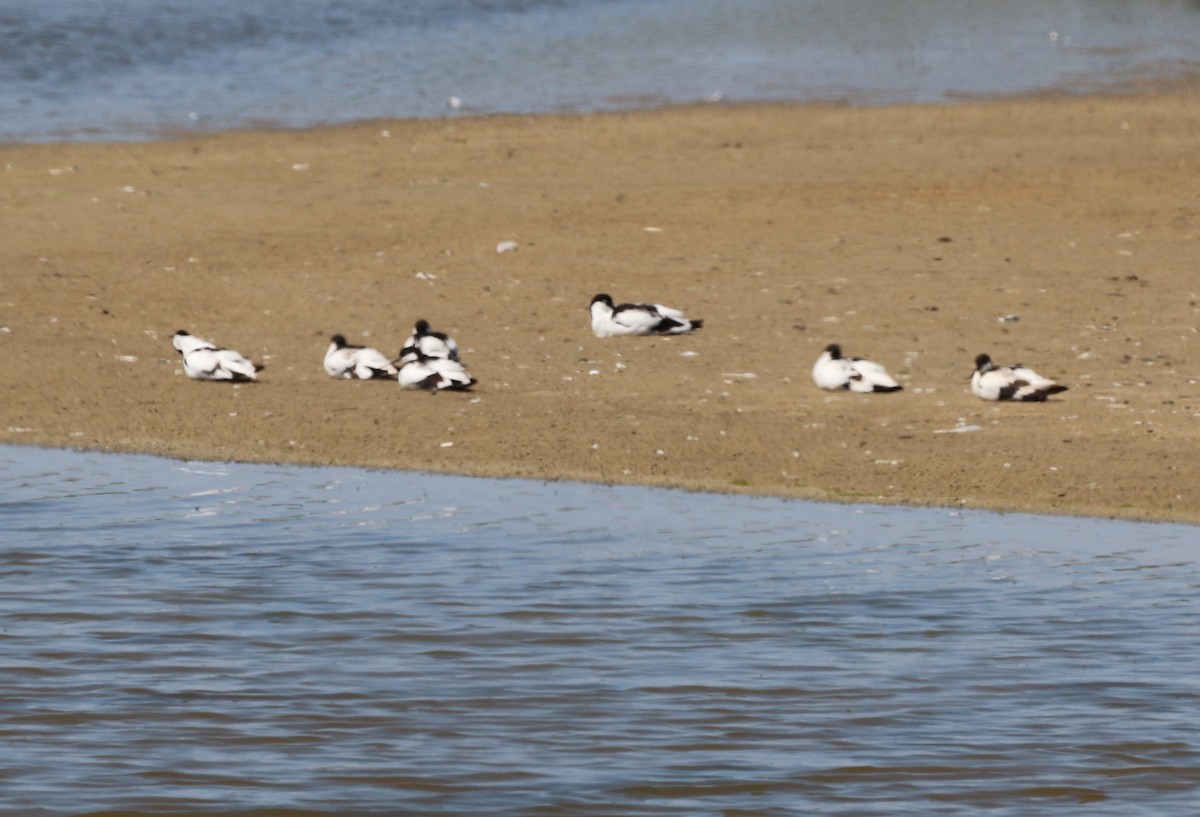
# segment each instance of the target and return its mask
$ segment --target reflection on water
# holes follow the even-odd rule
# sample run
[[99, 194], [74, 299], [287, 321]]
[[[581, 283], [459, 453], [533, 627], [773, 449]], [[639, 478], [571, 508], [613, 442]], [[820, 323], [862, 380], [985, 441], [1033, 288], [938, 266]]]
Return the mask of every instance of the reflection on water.
[[1192, 815], [1200, 779], [1196, 527], [811, 503], [615, 487], [484, 480], [340, 469], [233, 465], [0, 446], [0, 813], [68, 814], [101, 809], [211, 811], [283, 807], [320, 814], [383, 812], [522, 815], [777, 814], [865, 815], [1046, 813]]

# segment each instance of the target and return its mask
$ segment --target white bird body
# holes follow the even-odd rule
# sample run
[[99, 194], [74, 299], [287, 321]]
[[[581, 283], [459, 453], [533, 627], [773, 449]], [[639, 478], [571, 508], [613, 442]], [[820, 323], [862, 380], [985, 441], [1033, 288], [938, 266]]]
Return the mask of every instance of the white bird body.
[[590, 305], [591, 323], [594, 334], [599, 337], [638, 335], [676, 335], [700, 329], [704, 323], [702, 319], [688, 320], [680, 310], [659, 304], [636, 304], [628, 303], [615, 305], [611, 296], [602, 293], [595, 296]]
[[401, 389], [416, 390], [421, 389], [433, 391], [450, 390], [467, 391], [477, 382], [458, 361], [442, 358], [416, 358], [401, 363], [398, 378]]
[[971, 378], [971, 389], [974, 394], [982, 399], [992, 401], [1013, 401], [1036, 402], [1044, 401], [1051, 395], [1065, 391], [1069, 388], [1059, 384], [1022, 365], [1002, 366], [995, 364], [987, 354], [979, 354], [975, 360], [976, 367]]
[[839, 344], [829, 344], [818, 358], [812, 369], [812, 377], [816, 385], [823, 389], [838, 390], [846, 390], [862, 393], [899, 391], [903, 388], [890, 376], [882, 365], [868, 360], [852, 357], [843, 357]]
[[457, 343], [448, 334], [432, 331], [428, 322], [422, 319], [417, 321], [412, 334], [401, 349], [398, 380], [402, 389], [411, 390], [423, 389], [435, 392], [443, 390], [468, 390], [478, 381], [471, 376], [459, 360]]
[[173, 337], [173, 345], [182, 355], [185, 374], [191, 379], [238, 382], [257, 381], [257, 374], [263, 367], [255, 364], [239, 353], [233, 350], [221, 348], [184, 330], [178, 330]]
[[356, 379], [388, 378], [397, 376], [398, 370], [395, 365], [378, 350], [372, 347], [349, 345], [343, 335], [337, 334], [332, 337], [323, 362], [324, 369], [332, 377], [342, 379]]
[[455, 361], [459, 361], [458, 346], [455, 340], [447, 334], [432, 331], [428, 322], [424, 320], [417, 320], [413, 332], [405, 343], [401, 350], [400, 359], [401, 363], [416, 360], [422, 357], [431, 358], [442, 358]]

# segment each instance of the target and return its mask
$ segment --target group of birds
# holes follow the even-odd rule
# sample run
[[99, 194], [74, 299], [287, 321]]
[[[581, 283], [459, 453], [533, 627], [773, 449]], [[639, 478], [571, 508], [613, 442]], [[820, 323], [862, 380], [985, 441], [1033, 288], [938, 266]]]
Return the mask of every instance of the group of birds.
[[[392, 360], [373, 347], [349, 344], [341, 333], [333, 336], [324, 358], [324, 370], [336, 379], [397, 379], [402, 389], [445, 390], [468, 390], [477, 382], [460, 363], [457, 343], [445, 333], [433, 331], [426, 319], [417, 321], [398, 358]], [[589, 308], [593, 333], [598, 337], [661, 335], [679, 335], [702, 328], [703, 319], [688, 319], [681, 310], [654, 303], [615, 303], [610, 295], [602, 293], [593, 297]], [[1068, 388], [1057, 383], [1020, 364], [1005, 366], [995, 364], [987, 354], [977, 355], [970, 390], [983, 400], [1039, 402]], [[812, 379], [819, 388], [864, 393], [887, 393], [903, 390], [882, 365], [866, 359], [844, 356], [838, 343], [826, 346], [812, 368]], [[173, 345], [182, 354], [185, 374], [192, 379], [240, 382], [255, 381], [261, 368], [234, 350], [222, 349], [181, 329], [173, 336]]]
[[[987, 354], [979, 354], [975, 359], [975, 368], [971, 377], [971, 392], [984, 400], [997, 401], [1042, 402], [1052, 395], [1066, 391], [1068, 387], [1057, 383], [1020, 364], [1005, 366], [995, 364]], [[813, 381], [821, 388], [859, 392], [895, 392], [903, 389], [880, 364], [857, 357], [843, 357], [839, 344], [829, 344], [819, 357], [812, 370]]]
[[339, 379], [359, 379], [396, 378], [403, 389], [423, 389], [432, 391], [453, 390], [461, 391], [468, 390], [478, 381], [466, 371], [460, 360], [458, 346], [455, 340], [445, 333], [433, 331], [427, 320], [417, 320], [412, 333], [401, 349], [399, 357], [394, 361], [387, 358], [377, 348], [349, 344], [343, 335], [334, 335], [324, 357], [324, 369], [332, 377]]
[[[979, 354], [975, 359], [975, 367], [970, 380], [972, 393], [984, 400], [994, 401], [1042, 402], [1052, 395], [1066, 391], [1068, 387], [1057, 383], [1020, 364], [1005, 366], [995, 364], [987, 354]], [[888, 393], [902, 390], [902, 386], [897, 383], [880, 364], [860, 358], [843, 356], [839, 344], [829, 344], [819, 357], [812, 370], [813, 381], [821, 388], [867, 393]]]
[[[411, 334], [394, 361], [374, 347], [349, 344], [342, 334], [334, 334], [324, 357], [323, 366], [327, 374], [336, 379], [396, 379], [402, 389], [438, 391], [447, 390], [467, 391], [478, 381], [466, 371], [460, 360], [457, 343], [445, 333], [433, 331], [427, 321], [423, 319], [417, 321]], [[188, 377], [199, 380], [225, 381], [237, 383], [255, 381], [262, 368], [234, 350], [221, 348], [180, 329], [173, 337], [173, 345], [182, 355], [184, 371]]]
[[[627, 303], [616, 305], [610, 295], [601, 293], [594, 296], [590, 305], [592, 328], [595, 335], [601, 337], [628, 335], [676, 335], [700, 329], [704, 322], [699, 319], [688, 320], [680, 310], [653, 303]], [[1043, 401], [1050, 396], [1067, 390], [1066, 386], [1061, 385], [1020, 364], [1009, 366], [996, 365], [987, 354], [979, 354], [975, 360], [975, 369], [971, 378], [971, 390], [977, 397], [992, 401], [1008, 400], [1028, 402]], [[812, 369], [812, 377], [816, 385], [824, 389], [871, 393], [888, 393], [903, 390], [881, 364], [861, 358], [843, 356], [839, 344], [829, 344], [818, 358]]]

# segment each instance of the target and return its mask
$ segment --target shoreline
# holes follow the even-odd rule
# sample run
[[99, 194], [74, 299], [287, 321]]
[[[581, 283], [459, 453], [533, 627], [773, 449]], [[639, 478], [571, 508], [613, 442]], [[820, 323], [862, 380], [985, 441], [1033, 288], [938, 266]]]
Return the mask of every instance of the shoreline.
[[276, 458], [263, 459], [198, 457], [147, 451], [142, 449], [101, 448], [8, 441], [0, 441], [0, 445], [41, 450], [64, 450], [82, 454], [152, 457], [182, 463], [309, 468], [313, 469], [344, 468], [364, 471], [499, 481], [516, 480], [543, 486], [564, 483], [612, 488], [641, 488], [701, 495], [733, 496], [845, 506], [851, 508], [869, 507], [954, 512], [976, 512], [1001, 516], [1018, 515], [1072, 518], [1150, 524], [1200, 526], [1200, 522], [1140, 511], [1122, 513], [1108, 512], [1092, 513], [1059, 509], [1033, 508], [1023, 505], [1004, 506], [983, 502], [976, 503], [944, 504], [936, 502], [915, 502], [905, 499], [867, 498], [807, 495], [734, 486], [714, 486], [702, 483], [694, 485], [676, 481], [634, 481], [606, 480], [563, 474], [541, 476], [464, 470], [443, 470], [366, 465], [341, 461], [317, 462], [301, 457], [292, 459]]
[[323, 121], [292, 126], [281, 120], [261, 119], [234, 126], [203, 128], [164, 127], [121, 134], [79, 131], [50, 133], [0, 142], [0, 151], [25, 147], [141, 145], [242, 135], [290, 134], [404, 124], [425, 123], [449, 125], [495, 119], [550, 119], [634, 116], [688, 110], [734, 111], [739, 109], [796, 108], [862, 110], [901, 109], [932, 109], [1044, 102], [1158, 97], [1200, 93], [1200, 73], [1187, 72], [1176, 75], [1157, 75], [1101, 81], [1094, 85], [1058, 85], [1003, 92], [950, 92], [936, 100], [880, 99], [866, 102], [867, 96], [853, 93], [799, 100], [700, 98], [676, 101], [651, 100], [626, 106], [525, 112], [452, 109], [428, 116], [381, 116]]
[[[169, 141], [0, 145], [1, 204], [12, 234], [0, 252], [6, 285], [1, 296], [0, 442], [214, 460], [354, 466], [482, 476], [642, 485], [805, 499], [1200, 523], [1200, 477], [1192, 476], [1200, 419], [1197, 286], [1190, 262], [1200, 234], [1195, 133], [1200, 132], [1200, 92], [1181, 91], [862, 108], [815, 104], [701, 105], [610, 113], [378, 121], [313, 129], [182, 135]], [[331, 333], [393, 353], [421, 317], [458, 338], [466, 365], [481, 382], [473, 394], [403, 394], [394, 383], [331, 381], [320, 368]], [[700, 333], [672, 338], [594, 338], [587, 323], [587, 303], [599, 291], [678, 306], [706, 323]], [[1071, 388], [1045, 404], [988, 404], [965, 391], [972, 358], [984, 350], [1001, 362], [1022, 361]], [[267, 363], [261, 383], [237, 387], [187, 381], [169, 339], [181, 327]], [[825, 343], [885, 364], [906, 389], [895, 395], [828, 394], [813, 386], [808, 371]]]

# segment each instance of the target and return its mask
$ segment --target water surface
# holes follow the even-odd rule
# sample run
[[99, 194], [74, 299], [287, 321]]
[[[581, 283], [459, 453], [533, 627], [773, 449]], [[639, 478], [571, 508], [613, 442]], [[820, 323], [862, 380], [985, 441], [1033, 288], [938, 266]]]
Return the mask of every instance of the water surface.
[[8, 0], [0, 6], [0, 142], [68, 138], [145, 138], [176, 130], [210, 130], [261, 124], [293, 127], [383, 117], [433, 117], [468, 111], [479, 113], [613, 110], [702, 100], [767, 101], [843, 100], [855, 104], [930, 102], [1051, 90], [1081, 92], [1111, 89], [1133, 80], [1167, 80], [1196, 74], [1200, 62], [1200, 7], [1189, 0], [992, 0], [973, 3], [933, 0], [463, 0]]
[[823, 815], [987, 814], [1193, 815], [1200, 791], [1197, 527], [1181, 525], [811, 503], [638, 488], [473, 479], [344, 469], [217, 464], [0, 446], [0, 814], [67, 815], [97, 810], [213, 812], [284, 807], [311, 814], [395, 813], [532, 815], [789, 814]]

